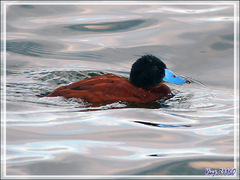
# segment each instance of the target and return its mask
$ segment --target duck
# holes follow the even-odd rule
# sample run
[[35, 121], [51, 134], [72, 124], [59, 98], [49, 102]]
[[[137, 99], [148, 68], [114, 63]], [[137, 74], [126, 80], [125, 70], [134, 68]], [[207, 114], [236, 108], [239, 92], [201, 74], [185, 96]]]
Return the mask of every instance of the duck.
[[68, 85], [59, 87], [46, 96], [49, 97], [53, 97], [62, 96], [67, 99], [72, 98], [79, 98], [84, 100], [90, 103], [102, 103], [100, 102], [111, 103], [121, 101], [125, 102], [140, 103], [146, 103], [173, 97], [173, 93], [171, 93], [171, 90], [163, 81], [178, 84], [183, 84], [187, 82], [186, 80], [182, 78], [177, 76], [171, 71], [167, 67], [165, 63], [154, 55], [146, 54], [141, 57], [134, 62], [131, 69], [129, 79], [116, 75], [112, 74], [108, 74], [100, 75], [78, 81]]

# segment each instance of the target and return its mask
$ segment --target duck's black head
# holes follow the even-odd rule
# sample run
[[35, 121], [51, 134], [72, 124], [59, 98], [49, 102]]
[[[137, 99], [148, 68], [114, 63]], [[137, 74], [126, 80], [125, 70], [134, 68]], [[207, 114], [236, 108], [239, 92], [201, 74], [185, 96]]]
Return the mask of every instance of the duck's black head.
[[152, 55], [144, 55], [135, 62], [132, 66], [132, 68], [130, 74], [130, 82], [137, 86], [141, 87], [148, 86], [156, 86], [162, 83], [164, 78], [165, 74], [166, 65], [158, 58]]

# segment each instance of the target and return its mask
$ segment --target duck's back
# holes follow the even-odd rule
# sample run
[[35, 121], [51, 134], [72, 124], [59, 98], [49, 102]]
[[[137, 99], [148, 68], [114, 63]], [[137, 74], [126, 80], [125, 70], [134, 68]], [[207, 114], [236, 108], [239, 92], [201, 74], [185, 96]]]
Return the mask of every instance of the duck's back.
[[49, 97], [62, 96], [66, 98], [80, 98], [92, 103], [101, 102], [109, 102], [124, 101], [141, 103], [154, 101], [165, 97], [169, 97], [171, 92], [168, 86], [163, 84], [157, 87], [145, 88], [138, 87], [131, 83], [128, 79], [114, 75], [107, 74], [105, 75], [97, 76], [82, 80], [71, 84], [67, 86], [62, 86], [53, 91], [53, 92], [47, 96]]

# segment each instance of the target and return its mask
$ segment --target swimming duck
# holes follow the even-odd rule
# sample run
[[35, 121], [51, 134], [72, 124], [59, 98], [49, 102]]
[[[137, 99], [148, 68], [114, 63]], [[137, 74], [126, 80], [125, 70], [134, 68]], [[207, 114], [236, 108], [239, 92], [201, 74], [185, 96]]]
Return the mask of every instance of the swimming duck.
[[110, 103], [120, 101], [132, 102], [137, 103], [145, 103], [154, 101], [165, 98], [169, 98], [173, 96], [169, 87], [162, 82], [165, 81], [177, 84], [182, 84], [187, 82], [185, 79], [178, 77], [168, 69], [165, 64], [158, 58], [152, 55], [144, 55], [135, 62], [132, 66], [130, 74], [130, 80], [126, 79], [126, 78], [111, 74], [96, 76], [79, 81], [66, 86], [62, 86], [56, 89], [46, 97], [51, 97], [62, 96], [66, 98], [80, 98], [87, 101], [91, 103], [95, 103], [104, 102]]

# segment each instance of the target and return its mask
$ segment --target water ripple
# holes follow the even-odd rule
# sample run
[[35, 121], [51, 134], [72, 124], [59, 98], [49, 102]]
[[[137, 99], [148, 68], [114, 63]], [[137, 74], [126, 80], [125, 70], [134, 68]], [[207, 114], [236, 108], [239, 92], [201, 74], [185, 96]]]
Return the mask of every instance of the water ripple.
[[150, 13], [159, 13], [157, 12], [169, 13], [176, 14], [174, 13], [187, 14], [203, 14], [205, 13], [219, 11], [224, 10], [229, 8], [229, 6], [225, 6], [221, 7], [214, 7], [206, 9], [188, 9], [178, 8], [162, 7], [155, 10], [148, 10], [145, 12]]
[[92, 153], [97, 148], [99, 152], [94, 155], [97, 157], [108, 157], [116, 159], [125, 159], [130, 160], [139, 159], [143, 159], [155, 157], [162, 158], [169, 158], [187, 156], [187, 157], [198, 156], [203, 154], [208, 155], [221, 155], [213, 152], [214, 148], [193, 148], [189, 149], [181, 148], [171, 149], [163, 148], [159, 149], [138, 147], [132, 144], [128, 144], [119, 142], [92, 141], [72, 140], [67, 140], [63, 141], [59, 141], [39, 142], [29, 143], [17, 145], [8, 145], [6, 149], [16, 153], [17, 154], [8, 155], [7, 159], [7, 163], [10, 164], [20, 163], [32, 161], [47, 160], [53, 159], [56, 155], [66, 153], [79, 153], [87, 155]]
[[113, 22], [97, 23], [85, 24], [80, 24], [68, 26], [65, 27], [73, 30], [82, 31], [99, 32], [112, 32], [124, 30], [128, 30], [129, 29], [140, 25], [146, 21], [143, 20], [127, 20], [129, 21]]

